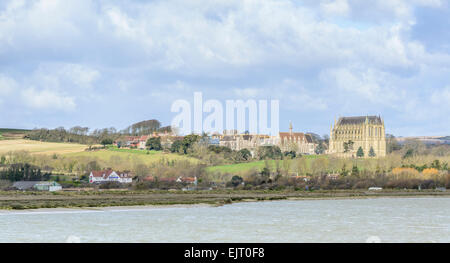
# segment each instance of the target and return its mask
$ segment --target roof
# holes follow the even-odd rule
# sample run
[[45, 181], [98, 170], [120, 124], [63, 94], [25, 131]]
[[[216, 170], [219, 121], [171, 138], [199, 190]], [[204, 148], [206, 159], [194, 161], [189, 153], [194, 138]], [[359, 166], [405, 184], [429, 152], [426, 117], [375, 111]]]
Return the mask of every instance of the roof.
[[195, 182], [196, 180], [196, 178], [194, 177], [182, 177], [180, 180], [183, 182]]
[[337, 123], [339, 125], [350, 125], [361, 124], [365, 123], [367, 117], [368, 123], [373, 124], [382, 124], [382, 122], [381, 117], [377, 116], [354, 116], [352, 117], [340, 117]]
[[174, 177], [167, 177], [165, 178], [159, 178], [159, 181], [164, 182], [174, 182], [178, 179]]
[[[110, 176], [114, 171], [110, 169], [106, 170], [96, 171], [92, 171], [93, 178], [94, 177], [101, 177], [106, 178]], [[130, 173], [126, 171], [122, 172], [117, 171], [116, 173], [119, 177], [123, 178], [130, 177], [129, 174]]]
[[54, 181], [48, 181], [46, 182], [39, 182], [35, 185], [46, 186], [60, 186], [60, 184]]
[[145, 181], [153, 181], [156, 179], [152, 176], [148, 176], [143, 179]]
[[31, 189], [32, 188], [37, 184], [41, 183], [41, 181], [18, 181], [13, 184], [13, 187], [18, 189], [21, 190]]
[[293, 132], [292, 134], [289, 132], [279, 132], [279, 136], [282, 138], [288, 137], [289, 138], [298, 138], [302, 139], [306, 136], [305, 135], [304, 133]]
[[305, 134], [305, 137], [308, 143], [314, 143], [314, 141], [311, 135], [309, 134]]
[[92, 171], [93, 178], [94, 177], [107, 177], [113, 172], [115, 171], [112, 170], [103, 170], [99, 171]]

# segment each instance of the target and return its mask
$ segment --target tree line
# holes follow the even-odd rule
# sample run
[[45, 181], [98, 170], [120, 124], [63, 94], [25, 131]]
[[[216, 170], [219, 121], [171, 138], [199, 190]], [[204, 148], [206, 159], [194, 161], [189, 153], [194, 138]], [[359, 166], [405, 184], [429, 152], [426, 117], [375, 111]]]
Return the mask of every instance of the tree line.
[[36, 128], [26, 133], [24, 138], [32, 140], [51, 142], [79, 143], [88, 145], [99, 144], [103, 142], [113, 141], [123, 136], [132, 136], [147, 135], [156, 132], [171, 132], [171, 127], [169, 126], [161, 127], [161, 123], [157, 120], [153, 119], [136, 123], [120, 131], [113, 127], [100, 129], [95, 129], [91, 131], [89, 127], [74, 126], [74, 127], [67, 129], [60, 127], [54, 129], [40, 128]]

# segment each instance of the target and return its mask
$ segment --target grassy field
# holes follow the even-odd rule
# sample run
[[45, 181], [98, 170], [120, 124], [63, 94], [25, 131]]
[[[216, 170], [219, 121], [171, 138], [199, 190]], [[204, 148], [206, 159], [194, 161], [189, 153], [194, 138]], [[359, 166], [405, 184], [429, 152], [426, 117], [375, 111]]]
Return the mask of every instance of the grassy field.
[[84, 151], [87, 147], [86, 145], [67, 143], [57, 143], [43, 142], [21, 139], [14, 140], [0, 140], [0, 153], [6, 153], [12, 151], [27, 151], [34, 154], [64, 154]]
[[[206, 169], [211, 172], [231, 173], [235, 173], [247, 171], [254, 169], [258, 170], [258, 171], [264, 168], [265, 166], [265, 162], [263, 161], [256, 161], [254, 162], [244, 163], [225, 165], [221, 165], [209, 167]], [[275, 165], [275, 162], [276, 161], [272, 160], [268, 162], [271, 165]]]
[[176, 154], [170, 153], [165, 153], [157, 151], [134, 150], [130, 149], [106, 149], [108, 150], [89, 151], [77, 152], [66, 154], [64, 156], [71, 157], [88, 157], [95, 158], [103, 162], [110, 167], [116, 169], [126, 169], [127, 166], [129, 170], [129, 165], [134, 162], [139, 162], [147, 165], [158, 162], [162, 161], [166, 162], [177, 161], [188, 161], [193, 163], [197, 163], [199, 161], [197, 159]]
[[[256, 161], [252, 162], [235, 164], [225, 165], [212, 166], [207, 168], [208, 171], [213, 172], [230, 173], [235, 174], [248, 171], [254, 169], [258, 170], [259, 171], [263, 169], [266, 165], [264, 160], [260, 160], [262, 161]], [[271, 168], [276, 167], [277, 160], [269, 160], [268, 163]], [[313, 159], [317, 158], [317, 156], [315, 155], [305, 155], [304, 157], [307, 161]], [[279, 166], [281, 167], [283, 166], [283, 162], [287, 161], [288, 162], [293, 162], [293, 160], [281, 160], [277, 162], [279, 162]]]
[[[108, 167], [119, 170], [131, 170], [137, 164], [142, 164], [149, 165], [160, 162], [168, 163], [174, 161], [187, 161], [191, 163], [199, 163], [198, 159], [193, 158], [177, 154], [167, 153], [159, 151], [152, 151], [132, 149], [119, 149], [115, 147], [110, 147], [106, 149], [91, 151], [85, 151], [88, 147], [87, 145], [67, 143], [56, 143], [35, 141], [31, 140], [20, 139], [16, 140], [0, 140], [0, 155], [4, 155], [10, 152], [25, 151], [34, 155], [46, 155], [51, 159], [41, 159], [41, 163], [37, 165], [42, 165], [42, 160], [47, 164], [55, 167], [57, 171], [63, 173], [66, 166], [70, 163], [87, 163], [93, 160], [97, 160], [101, 167]], [[54, 160], [50, 158], [55, 153], [58, 157]]]
[[110, 146], [106, 149], [109, 151], [119, 152], [126, 153], [141, 154], [146, 155], [151, 154], [155, 154], [160, 153], [160, 152], [152, 150], [147, 150], [133, 149], [123, 148], [119, 148], [112, 146]]

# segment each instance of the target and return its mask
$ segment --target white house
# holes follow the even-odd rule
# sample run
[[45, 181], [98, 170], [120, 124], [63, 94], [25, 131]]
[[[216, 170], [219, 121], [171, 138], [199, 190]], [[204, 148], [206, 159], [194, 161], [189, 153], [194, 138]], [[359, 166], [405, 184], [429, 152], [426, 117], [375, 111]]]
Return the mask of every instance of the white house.
[[131, 175], [127, 172], [118, 172], [108, 169], [109, 170], [96, 171], [92, 171], [89, 176], [89, 182], [91, 183], [112, 182], [127, 183], [131, 183], [132, 179]]

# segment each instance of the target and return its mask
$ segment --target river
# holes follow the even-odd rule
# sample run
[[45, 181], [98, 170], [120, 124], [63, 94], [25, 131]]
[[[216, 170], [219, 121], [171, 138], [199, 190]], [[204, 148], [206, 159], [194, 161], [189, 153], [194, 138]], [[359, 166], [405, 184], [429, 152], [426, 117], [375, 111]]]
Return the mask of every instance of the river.
[[238, 203], [217, 207], [203, 205], [164, 207], [125, 207], [89, 209], [43, 209], [19, 211], [0, 211], [0, 242], [450, 242], [450, 198], [422, 198], [389, 198], [330, 200], [309, 200], [254, 202]]

